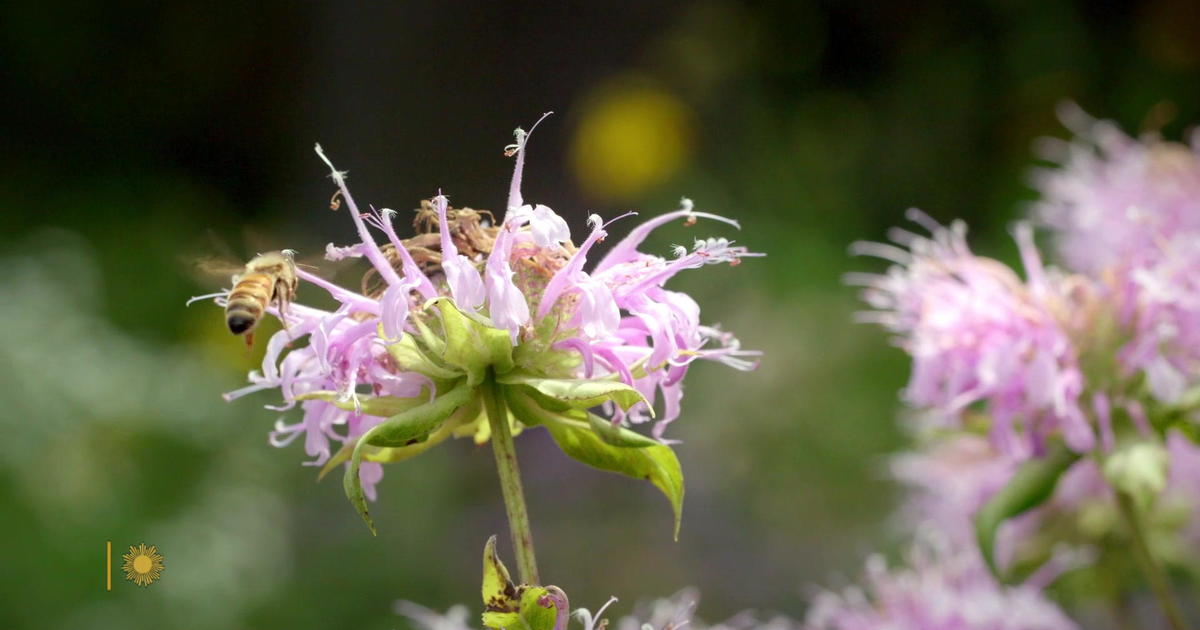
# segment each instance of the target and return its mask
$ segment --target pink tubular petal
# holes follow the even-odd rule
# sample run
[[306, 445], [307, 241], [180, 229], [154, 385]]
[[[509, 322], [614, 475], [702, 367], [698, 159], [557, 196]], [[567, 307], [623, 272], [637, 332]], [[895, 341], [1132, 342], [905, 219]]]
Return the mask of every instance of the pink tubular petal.
[[527, 133], [519, 128], [513, 133], [516, 137], [516, 160], [508, 197], [507, 209], [517, 208], [524, 204], [521, 194], [521, 187], [525, 155], [525, 149], [529, 139], [533, 132], [540, 123], [554, 112], [546, 112], [534, 124]]
[[598, 273], [615, 265], [636, 259], [638, 246], [657, 228], [671, 221], [681, 218], [690, 218], [694, 217], [710, 219], [726, 223], [740, 230], [740, 225], [735, 221], [718, 215], [690, 210], [691, 202], [686, 200], [685, 208], [658, 216], [643, 223], [634, 229], [623, 239], [614, 246], [609, 252], [596, 266], [593, 273]]
[[325, 154], [321, 147], [318, 143], [314, 148], [318, 156], [331, 168], [331, 176], [338, 186], [343, 198], [347, 202], [348, 211], [351, 216], [364, 247], [363, 252], [383, 278], [390, 284], [399, 284], [400, 279], [393, 268], [371, 236], [344, 181], [344, 173], [337, 171]]
[[555, 304], [560, 296], [567, 291], [582, 272], [582, 268], [586, 261], [586, 254], [596, 242], [604, 238], [606, 234], [598, 218], [594, 216], [588, 221], [593, 224], [593, 230], [568, 263], [558, 270], [547, 284], [538, 308], [538, 318], [544, 317]]
[[511, 255], [515, 226], [506, 221], [499, 231], [486, 264], [484, 280], [488, 296], [489, 316], [498, 327], [508, 330], [515, 345], [520, 327], [528, 323], [530, 314], [526, 298], [513, 281], [514, 274], [509, 259]]
[[384, 333], [388, 339], [397, 340], [403, 336], [409, 309], [409, 296], [414, 284], [408, 279], [404, 283], [388, 287], [385, 291], [380, 300], [381, 315], [380, 320], [382, 324]]
[[559, 248], [561, 242], [570, 241], [570, 230], [564, 219], [547, 206], [539, 204], [533, 207], [526, 205], [515, 208], [510, 208], [505, 219], [505, 225], [513, 224], [518, 226], [528, 223], [534, 242], [541, 247]]
[[595, 358], [593, 350], [591, 346], [582, 340], [576, 337], [572, 337], [559, 342], [554, 345], [554, 349], [567, 349], [574, 350], [580, 353], [583, 361], [584, 373], [584, 378], [591, 378], [594, 372], [595, 362]]
[[448, 202], [445, 196], [439, 195], [433, 200], [438, 213], [442, 255], [442, 267], [453, 298], [457, 307], [463, 310], [475, 311], [485, 302], [486, 294], [483, 282], [473, 263], [464, 256], [460, 255], [451, 237], [447, 215]]
[[303, 269], [297, 268], [295, 272], [298, 278], [326, 290], [335, 299], [344, 304], [366, 312], [377, 312], [377, 303], [370, 298], [338, 286], [322, 278]]
[[437, 297], [437, 291], [427, 276], [423, 273], [397, 235], [391, 220], [395, 211], [385, 208], [380, 212], [382, 229], [388, 237], [391, 244], [401, 259], [406, 282], [415, 283], [415, 287], [425, 300]]

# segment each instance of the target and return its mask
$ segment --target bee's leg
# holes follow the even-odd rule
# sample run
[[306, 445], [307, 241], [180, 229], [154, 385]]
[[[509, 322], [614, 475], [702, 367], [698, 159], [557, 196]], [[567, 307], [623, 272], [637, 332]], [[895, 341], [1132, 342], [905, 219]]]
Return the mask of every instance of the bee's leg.
[[275, 302], [280, 316], [280, 320], [284, 329], [288, 329], [287, 313], [287, 308], [289, 301], [288, 293], [289, 287], [281, 280], [277, 280], [275, 284]]
[[253, 331], [250, 331], [243, 334], [248, 352], [253, 348], [253, 343], [254, 335]]

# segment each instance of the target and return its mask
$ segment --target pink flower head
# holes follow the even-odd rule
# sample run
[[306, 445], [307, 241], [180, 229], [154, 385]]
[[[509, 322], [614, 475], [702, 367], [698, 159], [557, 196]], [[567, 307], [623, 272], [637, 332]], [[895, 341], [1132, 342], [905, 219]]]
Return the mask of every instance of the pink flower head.
[[1046, 141], [1045, 157], [1061, 167], [1038, 171], [1034, 180], [1043, 197], [1033, 206], [1036, 218], [1054, 230], [1065, 263], [1104, 282], [1131, 341], [1120, 352], [1120, 361], [1128, 373], [1144, 372], [1150, 391], [1162, 402], [1176, 402], [1185, 389], [1200, 383], [1200, 272], [1200, 179], [1200, 158], [1195, 147], [1166, 141], [1154, 135], [1137, 140], [1122, 133], [1115, 124], [1091, 118], [1072, 105], [1062, 111], [1063, 120], [1078, 136], [1070, 142]]
[[907, 568], [889, 568], [881, 556], [873, 556], [867, 561], [864, 586], [847, 588], [841, 592], [822, 592], [814, 599], [804, 626], [810, 630], [1045, 630], [1074, 630], [1077, 626], [1036, 588], [1030, 585], [1006, 587], [996, 582], [974, 550], [956, 547], [934, 535], [918, 542], [910, 552]]
[[1039, 260], [1027, 227], [1018, 228], [1017, 235], [1028, 282], [1000, 262], [971, 254], [965, 240], [965, 227], [960, 221], [944, 228], [919, 212], [910, 211], [909, 217], [923, 224], [932, 234], [930, 238], [895, 229], [891, 238], [904, 247], [875, 243], [856, 243], [855, 252], [885, 258], [895, 263], [885, 275], [850, 274], [846, 281], [863, 286], [862, 299], [877, 310], [859, 315], [861, 320], [879, 323], [897, 335], [897, 343], [913, 357], [912, 375], [904, 393], [906, 400], [919, 407], [932, 409], [949, 420], [960, 421], [970, 406], [981, 402], [992, 417], [992, 438], [1001, 452], [1023, 457], [1042, 452], [1046, 437], [1058, 432], [1075, 451], [1091, 449], [1095, 438], [1078, 402], [1084, 385], [1072, 342], [1058, 315], [1067, 299], [1067, 284], [1049, 276]]
[[[688, 226], [700, 217], [738, 226], [735, 221], [693, 210], [691, 203], [637, 227], [589, 271], [586, 265], [595, 245], [606, 237], [608, 225], [594, 216], [585, 240], [576, 248], [566, 222], [546, 205], [525, 205], [520, 190], [527, 133], [519, 129], [511, 150], [517, 157], [506, 217], [496, 226], [481, 212], [451, 209], [446, 197], [438, 194], [417, 217], [418, 235], [402, 240], [394, 228], [392, 210], [362, 212], [346, 187], [344, 173], [335, 170], [318, 145], [317, 154], [328, 164], [359, 238], [348, 246], [327, 246], [328, 259], [365, 258], [377, 290], [343, 288], [305, 270], [296, 270], [300, 280], [331, 295], [339, 306], [329, 311], [293, 303], [285, 314], [269, 309], [286, 327], [270, 339], [261, 370], [249, 374], [250, 385], [226, 395], [228, 401], [257, 390], [277, 390], [283, 403], [269, 408], [285, 413], [299, 406], [298, 422], [278, 421], [270, 443], [281, 447], [302, 436], [311, 465], [328, 467], [346, 460], [358, 439], [389, 417], [420, 403], [441, 398], [461, 380], [477, 383], [420, 353], [442, 351], [447, 343], [429, 329], [437, 310], [447, 303], [471, 325], [508, 332], [511, 359], [525, 376], [552, 379], [592, 379], [622, 382], [643, 395], [640, 402], [610, 406], [611, 421], [618, 424], [649, 419], [658, 405], [656, 436], [679, 414], [683, 378], [693, 360], [708, 359], [742, 370], [753, 369], [758, 352], [742, 350], [733, 335], [701, 323], [699, 308], [688, 295], [664, 288], [668, 280], [681, 271], [718, 263], [737, 264], [742, 257], [758, 256], [724, 239], [700, 240], [667, 259], [636, 250], [651, 230], [677, 219]], [[358, 474], [365, 494], [372, 497], [383, 469], [376, 462], [390, 461], [454, 435], [474, 435], [479, 442], [488, 439], [487, 422], [467, 413], [403, 452], [383, 447], [367, 453]], [[465, 414], [470, 407], [465, 396], [455, 405]]]
[[1066, 105], [1059, 115], [1078, 136], [1070, 142], [1047, 140], [1041, 145], [1043, 156], [1060, 167], [1036, 171], [1034, 180], [1043, 197], [1032, 208], [1039, 220], [1055, 230], [1063, 260], [1070, 268], [1096, 275], [1116, 270], [1141, 268], [1164, 257], [1163, 243], [1178, 234], [1200, 232], [1200, 157], [1193, 147], [1165, 141], [1153, 134], [1139, 141], [1126, 135], [1112, 122], [1092, 119], [1075, 105]]

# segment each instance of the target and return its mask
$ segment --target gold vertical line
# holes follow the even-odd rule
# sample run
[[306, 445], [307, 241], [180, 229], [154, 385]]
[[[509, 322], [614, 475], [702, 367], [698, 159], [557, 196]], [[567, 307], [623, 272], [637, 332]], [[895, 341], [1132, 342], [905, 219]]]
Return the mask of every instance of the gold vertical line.
[[106, 541], [106, 591], [111, 591], [112, 583], [112, 553], [111, 548], [112, 544], [111, 541]]

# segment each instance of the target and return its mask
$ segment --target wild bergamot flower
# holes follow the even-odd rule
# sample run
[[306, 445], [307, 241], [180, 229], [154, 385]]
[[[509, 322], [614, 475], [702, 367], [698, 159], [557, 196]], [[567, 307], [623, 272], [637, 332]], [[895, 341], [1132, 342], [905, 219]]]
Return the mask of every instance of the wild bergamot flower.
[[[709, 359], [743, 371], [755, 368], [758, 352], [743, 350], [731, 334], [701, 323], [699, 305], [688, 295], [663, 286], [680, 271], [716, 264], [734, 264], [754, 254], [724, 238], [697, 239], [691, 247], [677, 246], [667, 258], [637, 250], [652, 231], [676, 220], [690, 225], [703, 218], [739, 227], [734, 220], [695, 210], [691, 202], [638, 226], [589, 269], [584, 269], [611, 224], [593, 215], [582, 243], [574, 244], [568, 224], [547, 205], [525, 203], [520, 189], [528, 133], [519, 129], [508, 153], [517, 157], [505, 215], [499, 222], [483, 211], [452, 208], [443, 194], [422, 205], [414, 223], [418, 234], [403, 240], [396, 231], [392, 209], [360, 211], [339, 173], [317, 145], [317, 153], [328, 164], [360, 239], [350, 246], [327, 246], [327, 259], [364, 257], [372, 267], [360, 290], [339, 286], [300, 268], [301, 295], [315, 287], [328, 292], [340, 305], [331, 312], [295, 303], [281, 316], [287, 327], [270, 338], [261, 371], [250, 373], [250, 386], [225, 395], [230, 400], [258, 390], [277, 390], [284, 401], [277, 411], [301, 407], [299, 422], [279, 420], [270, 442], [280, 447], [303, 435], [306, 453], [325, 471], [346, 462], [346, 492], [370, 525], [363, 495], [374, 499], [383, 464], [409, 458], [454, 435], [487, 442], [496, 428], [487, 412], [507, 418], [505, 432], [543, 426], [566, 453], [593, 466], [652, 481], [670, 498], [678, 518], [683, 490], [678, 461], [661, 439], [665, 426], [679, 416], [684, 377], [693, 361]], [[652, 439], [627, 428], [656, 417]]]
[[1060, 166], [1040, 170], [1035, 181], [1042, 195], [1034, 207], [1035, 216], [1054, 231], [1059, 251], [1068, 267], [1098, 278], [1127, 336], [1117, 356], [1126, 376], [1142, 372], [1151, 393], [1161, 403], [1178, 404], [1189, 389], [1196, 392], [1200, 386], [1200, 259], [1200, 145], [1194, 133], [1191, 145], [1168, 141], [1153, 133], [1137, 140], [1125, 134], [1112, 122], [1094, 120], [1076, 107], [1066, 107], [1062, 119], [1078, 136], [1069, 142], [1046, 142], [1046, 157]]
[[860, 315], [863, 320], [879, 323], [897, 335], [899, 345], [913, 357], [912, 373], [904, 398], [916, 407], [931, 409], [951, 425], [964, 423], [972, 406], [982, 406], [991, 417], [991, 436], [1002, 452], [1025, 457], [1045, 452], [1047, 439], [1061, 436], [1075, 452], [1091, 449], [1096, 438], [1079, 399], [1085, 386], [1077, 349], [1072, 341], [1070, 318], [1080, 310], [1079, 295], [1087, 295], [1086, 280], [1075, 277], [1064, 278], [1043, 267], [1027, 225], [1016, 230], [1027, 279], [1000, 262], [973, 254], [966, 244], [966, 225], [959, 221], [945, 228], [918, 211], [908, 213], [931, 232], [930, 238], [897, 229], [891, 235], [904, 248], [878, 243], [856, 243], [856, 251], [884, 258], [894, 263], [886, 274], [849, 274], [847, 281], [864, 286], [863, 299], [877, 310]]

